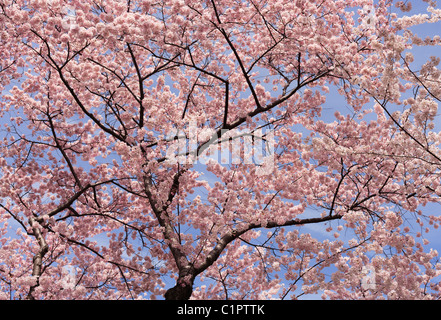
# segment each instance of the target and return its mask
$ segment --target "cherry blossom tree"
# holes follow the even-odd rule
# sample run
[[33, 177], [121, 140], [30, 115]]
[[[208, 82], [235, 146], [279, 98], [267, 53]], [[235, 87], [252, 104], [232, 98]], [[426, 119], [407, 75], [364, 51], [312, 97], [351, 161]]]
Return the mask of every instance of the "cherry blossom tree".
[[[412, 14], [411, 2], [359, 0], [270, 0], [94, 0], [0, 0], [0, 82], [2, 93], [0, 103], [0, 297], [6, 299], [264, 299], [294, 299], [308, 293], [331, 299], [424, 299], [441, 298], [439, 255], [426, 236], [438, 227], [441, 217], [429, 209], [440, 203], [441, 133], [436, 131], [437, 108], [441, 95], [439, 58], [434, 56], [419, 66], [414, 48], [435, 48], [441, 44], [439, 35], [422, 38], [413, 31], [416, 27], [440, 22], [441, 11], [430, 1], [425, 13]], [[334, 117], [324, 117], [324, 108], [336, 94], [343, 100], [332, 105]], [[219, 149], [237, 161], [221, 161], [213, 156]], [[250, 154], [246, 144], [263, 146], [259, 157]]]

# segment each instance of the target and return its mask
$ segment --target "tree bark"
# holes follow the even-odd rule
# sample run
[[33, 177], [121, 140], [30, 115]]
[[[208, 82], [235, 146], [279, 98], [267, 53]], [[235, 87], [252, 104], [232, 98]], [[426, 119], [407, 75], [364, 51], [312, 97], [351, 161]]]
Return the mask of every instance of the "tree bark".
[[35, 299], [33, 295], [35, 288], [39, 286], [39, 279], [42, 273], [43, 259], [49, 248], [38, 226], [36, 226], [37, 222], [34, 217], [30, 217], [29, 222], [33, 230], [34, 235], [37, 240], [39, 244], [40, 248], [33, 258], [33, 267], [32, 276], [35, 277], [35, 284], [30, 287], [26, 300], [33, 300]]
[[180, 283], [179, 284], [179, 280], [176, 285], [173, 287], [167, 290], [164, 296], [166, 300], [188, 300], [191, 296], [193, 289], [193, 284], [187, 284], [182, 282]]
[[193, 285], [196, 275], [194, 267], [188, 266], [179, 271], [179, 276], [175, 286], [167, 290], [164, 296], [166, 300], [189, 300], [191, 296], [193, 289]]

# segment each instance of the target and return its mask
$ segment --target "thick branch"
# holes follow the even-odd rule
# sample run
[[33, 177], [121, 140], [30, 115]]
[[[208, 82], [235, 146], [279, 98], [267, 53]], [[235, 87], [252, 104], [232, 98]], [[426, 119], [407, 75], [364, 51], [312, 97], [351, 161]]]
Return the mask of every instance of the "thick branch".
[[51, 217], [69, 208], [73, 203], [76, 200], [88, 190], [92, 185], [88, 183], [87, 185], [77, 192], [70, 198], [65, 202], [50, 212], [48, 214], [49, 217]]
[[338, 219], [342, 219], [343, 215], [335, 215], [329, 216], [313, 218], [298, 219], [294, 219], [281, 224], [274, 221], [270, 221], [265, 224], [261, 223], [254, 223], [250, 224], [244, 228], [240, 229], [232, 230], [223, 236], [217, 243], [207, 256], [205, 260], [202, 264], [198, 265], [195, 270], [196, 274], [200, 274], [215, 262], [228, 244], [237, 239], [242, 235], [249, 231], [253, 229], [262, 228], [274, 228], [279, 227], [299, 225], [319, 223]]
[[168, 206], [170, 203], [170, 198], [172, 200], [178, 189], [178, 182], [180, 174], [179, 171], [175, 176], [171, 187], [168, 196], [169, 204], [165, 203], [166, 204], [162, 205], [157, 201], [151, 190], [153, 186], [151, 179], [148, 175], [148, 173], [145, 173], [144, 181], [144, 190], [146, 194], [153, 212], [159, 224], [162, 228], [163, 235], [166, 241], [176, 263], [179, 270], [183, 270], [185, 268], [189, 266], [189, 262], [184, 252], [181, 250], [179, 240], [173, 229], [172, 223], [167, 212]]
[[49, 121], [50, 129], [52, 133], [54, 141], [58, 150], [59, 150], [67, 164], [72, 175], [73, 176], [78, 187], [82, 188], [82, 184], [70, 160], [63, 147], [60, 143], [56, 133], [55, 126], [53, 122], [52, 117], [49, 113], [49, 111], [48, 110], [47, 115]]
[[[109, 183], [114, 183], [114, 180], [110, 180], [108, 181], [104, 181], [93, 184], [88, 183], [88, 184], [78, 191], [71, 197], [63, 203], [59, 205], [59, 206], [48, 213], [48, 216], [51, 217], [65, 210], [70, 209], [71, 205], [82, 195], [90, 188], [94, 188], [101, 185]], [[40, 218], [36, 218], [38, 222], [41, 222], [43, 218], [39, 217]]]
[[29, 217], [29, 223], [31, 226], [35, 237], [39, 244], [39, 249], [33, 258], [33, 265], [32, 276], [35, 277], [36, 283], [30, 287], [27, 298], [29, 300], [34, 300], [33, 291], [34, 293], [35, 288], [39, 286], [39, 278], [42, 273], [42, 269], [43, 259], [49, 248], [42, 234], [37, 221], [34, 217]]

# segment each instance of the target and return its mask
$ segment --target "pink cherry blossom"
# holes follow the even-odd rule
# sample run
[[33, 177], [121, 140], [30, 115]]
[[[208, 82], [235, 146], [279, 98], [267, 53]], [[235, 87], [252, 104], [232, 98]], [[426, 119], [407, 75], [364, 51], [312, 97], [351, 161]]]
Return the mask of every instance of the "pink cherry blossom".
[[[429, 2], [424, 10], [409, 2], [359, 0], [355, 1], [196, 1], [190, 0], [130, 1], [2, 1], [0, 7], [0, 278], [0, 299], [295, 299], [314, 294], [326, 299], [439, 299], [441, 295], [439, 256], [434, 239], [441, 220], [438, 209], [441, 193], [440, 172], [441, 160], [438, 106], [441, 93], [438, 50], [440, 35], [415, 33], [414, 28], [440, 25], [441, 13]], [[421, 57], [419, 47], [425, 47], [432, 57]]]

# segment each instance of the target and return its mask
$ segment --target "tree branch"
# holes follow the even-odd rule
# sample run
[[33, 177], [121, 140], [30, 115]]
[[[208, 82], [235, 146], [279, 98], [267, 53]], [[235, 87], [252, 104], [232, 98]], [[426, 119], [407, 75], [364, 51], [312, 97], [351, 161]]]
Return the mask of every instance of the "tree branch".
[[204, 262], [198, 265], [195, 269], [196, 275], [200, 274], [215, 262], [228, 244], [237, 239], [242, 235], [247, 232], [253, 229], [264, 228], [272, 228], [288, 226], [311, 224], [320, 223], [337, 219], [341, 219], [344, 216], [339, 214], [340, 215], [327, 216], [314, 218], [296, 219], [291, 220], [284, 223], [278, 223], [274, 221], [270, 221], [265, 224], [261, 223], [253, 223], [249, 225], [242, 229], [238, 229], [232, 230], [227, 233], [221, 238], [220, 238], [215, 246], [209, 253], [206, 257]]
[[[244, 77], [250, 90], [256, 104], [257, 109], [261, 109], [261, 105], [253, 86], [253, 85], [250, 78], [240, 57], [236, 49], [228, 35], [225, 30], [225, 29], [213, 23], [213, 24], [217, 30], [218, 29], [221, 33], [227, 42], [234, 55], [235, 56], [241, 70], [242, 74]], [[214, 0], [211, 0], [211, 2], [213, 7], [219, 24], [221, 24], [221, 22]]]
[[137, 62], [132, 49], [129, 43], [127, 43], [127, 46], [131, 56], [133, 64], [134, 64], [138, 78], [139, 92], [140, 94], [138, 102], [140, 106], [140, 112], [139, 117], [140, 117], [139, 122], [139, 126], [141, 129], [144, 125], [144, 108], [143, 103], [142, 103], [145, 96], [144, 93], [143, 81], [144, 79], [141, 75], [141, 73]]
[[32, 215], [28, 220], [31, 227], [33, 231], [34, 236], [39, 244], [39, 250], [35, 254], [33, 258], [33, 263], [32, 276], [35, 277], [35, 284], [30, 287], [27, 298], [29, 300], [33, 300], [35, 299], [33, 295], [35, 288], [39, 286], [39, 278], [42, 273], [42, 269], [43, 259], [49, 248], [42, 234], [37, 221]]

